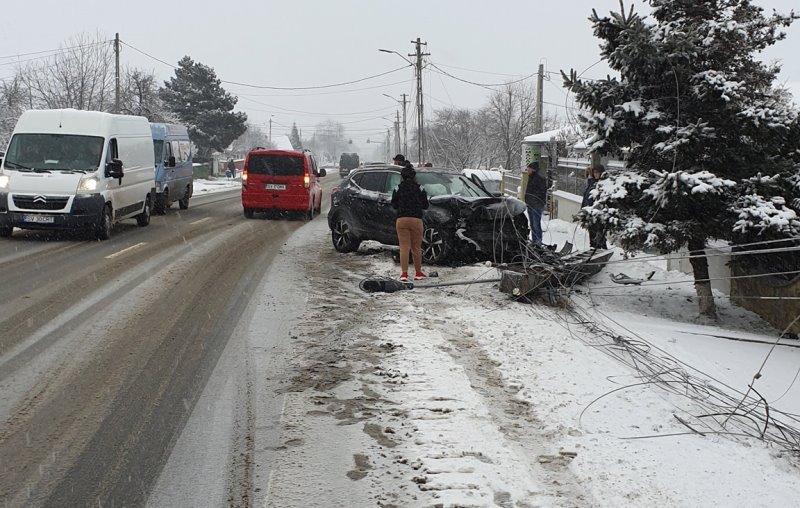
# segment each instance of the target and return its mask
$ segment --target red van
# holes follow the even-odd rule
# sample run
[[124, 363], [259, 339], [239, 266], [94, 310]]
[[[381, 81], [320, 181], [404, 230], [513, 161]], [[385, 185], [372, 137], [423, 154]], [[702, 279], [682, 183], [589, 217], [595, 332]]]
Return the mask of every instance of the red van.
[[314, 157], [308, 152], [259, 149], [253, 149], [246, 155], [242, 177], [242, 203], [245, 217], [252, 218], [255, 212], [274, 211], [296, 211], [303, 212], [306, 219], [311, 220], [315, 213], [319, 214], [321, 210], [322, 191], [318, 181], [318, 177], [324, 177], [326, 173], [324, 168], [318, 168]]

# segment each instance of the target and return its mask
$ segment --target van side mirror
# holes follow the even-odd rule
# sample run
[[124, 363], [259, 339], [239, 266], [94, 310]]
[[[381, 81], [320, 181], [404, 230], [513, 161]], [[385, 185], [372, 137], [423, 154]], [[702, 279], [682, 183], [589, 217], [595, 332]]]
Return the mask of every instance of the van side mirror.
[[112, 161], [106, 164], [105, 172], [105, 176], [112, 178], [120, 179], [124, 176], [123, 167], [123, 163], [118, 159], [112, 159]]
[[176, 165], [176, 160], [175, 156], [169, 156], [167, 162], [167, 166], [170, 167], [175, 167]]
[[318, 176], [321, 177], [325, 177], [327, 173], [325, 168], [319, 168], [318, 171]]

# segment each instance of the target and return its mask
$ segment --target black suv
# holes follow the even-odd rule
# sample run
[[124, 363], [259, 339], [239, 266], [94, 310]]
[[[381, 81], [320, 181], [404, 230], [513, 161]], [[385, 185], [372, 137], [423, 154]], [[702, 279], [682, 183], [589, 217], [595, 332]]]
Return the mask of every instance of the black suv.
[[[428, 264], [481, 261], [510, 262], [526, 248], [529, 230], [525, 204], [514, 198], [493, 196], [473, 181], [455, 171], [431, 168], [417, 170], [417, 181], [427, 192], [431, 206], [424, 212], [423, 261]], [[396, 212], [391, 205], [391, 194], [400, 182], [400, 167], [388, 165], [382, 168], [362, 169], [352, 172], [333, 190], [328, 220], [334, 248], [341, 253], [357, 250], [362, 240], [372, 240], [389, 245], [398, 245], [395, 227]]]

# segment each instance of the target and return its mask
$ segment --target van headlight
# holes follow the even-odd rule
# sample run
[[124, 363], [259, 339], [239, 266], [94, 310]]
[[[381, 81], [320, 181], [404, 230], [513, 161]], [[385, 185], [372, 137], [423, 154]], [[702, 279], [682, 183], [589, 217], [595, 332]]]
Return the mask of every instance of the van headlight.
[[78, 187], [78, 191], [88, 192], [92, 192], [96, 190], [98, 186], [98, 180], [94, 175], [89, 177], [83, 177], [80, 182]]
[[9, 186], [10, 179], [8, 175], [0, 174], [0, 189], [7, 189]]

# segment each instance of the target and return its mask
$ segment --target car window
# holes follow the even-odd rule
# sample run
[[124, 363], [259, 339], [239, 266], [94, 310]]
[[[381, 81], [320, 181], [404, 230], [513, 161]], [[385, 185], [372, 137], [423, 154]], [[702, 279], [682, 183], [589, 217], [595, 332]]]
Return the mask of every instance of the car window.
[[380, 192], [384, 192], [384, 184], [386, 176], [386, 172], [365, 172], [357, 183], [361, 187], [366, 190]]
[[420, 171], [416, 174], [417, 181], [425, 190], [429, 196], [450, 195], [455, 195], [467, 197], [486, 197], [487, 193], [481, 189], [473, 182], [469, 180], [463, 175], [440, 173], [436, 173]]
[[388, 193], [392, 193], [398, 186], [401, 180], [401, 174], [394, 172], [388, 172], [384, 189], [384, 192]]
[[304, 158], [291, 156], [279, 155], [252, 155], [249, 160], [248, 169], [248, 174], [256, 174], [276, 176], [304, 176]]

